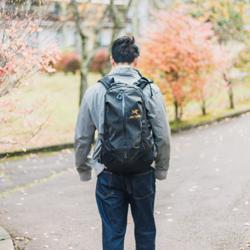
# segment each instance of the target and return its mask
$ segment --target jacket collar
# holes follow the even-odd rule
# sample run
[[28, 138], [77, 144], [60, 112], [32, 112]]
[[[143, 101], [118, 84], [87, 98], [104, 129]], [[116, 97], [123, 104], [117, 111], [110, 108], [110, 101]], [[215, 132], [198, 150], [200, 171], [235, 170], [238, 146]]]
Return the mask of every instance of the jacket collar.
[[110, 71], [109, 75], [116, 75], [125, 76], [129, 76], [137, 78], [140, 76], [137, 69], [134, 68], [128, 65], [119, 65], [115, 67]]

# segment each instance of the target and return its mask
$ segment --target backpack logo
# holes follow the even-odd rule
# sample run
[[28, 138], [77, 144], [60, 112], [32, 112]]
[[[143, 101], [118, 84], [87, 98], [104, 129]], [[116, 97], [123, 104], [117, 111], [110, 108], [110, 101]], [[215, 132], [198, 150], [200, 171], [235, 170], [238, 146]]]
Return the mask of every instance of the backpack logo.
[[131, 114], [129, 118], [130, 119], [140, 119], [141, 117], [141, 115], [139, 109], [133, 109], [131, 112]]

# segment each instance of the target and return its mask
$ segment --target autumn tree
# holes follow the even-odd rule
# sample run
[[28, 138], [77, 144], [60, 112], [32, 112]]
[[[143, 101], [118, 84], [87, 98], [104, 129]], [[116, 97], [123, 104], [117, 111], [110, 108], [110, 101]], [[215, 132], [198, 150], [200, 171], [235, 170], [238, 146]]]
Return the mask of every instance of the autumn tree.
[[[236, 41], [242, 43], [246, 43], [249, 39], [249, 31], [245, 28], [250, 19], [248, 14], [247, 16], [247, 11], [250, 6], [249, 1], [243, 0], [212, 0], [208, 1], [198, 0], [192, 0], [184, 2], [188, 11], [193, 17], [198, 19], [204, 22], [210, 22], [212, 25], [219, 42], [223, 45], [226, 45], [232, 41]], [[230, 78], [230, 68], [226, 68], [228, 69], [224, 73], [224, 79], [227, 84], [227, 90], [229, 99], [230, 109], [235, 107], [233, 87], [233, 82]], [[235, 55], [234, 62], [236, 59], [237, 55]], [[237, 46], [237, 44], [233, 44], [232, 46]], [[231, 68], [235, 67], [231, 64]]]
[[[38, 39], [40, 34], [42, 33], [42, 26], [41, 28], [42, 19], [33, 13], [31, 14], [24, 11], [19, 12], [15, 7], [13, 12], [10, 12], [9, 5], [5, 5], [1, 12], [0, 25], [0, 97], [1, 97], [9, 93], [13, 88], [17, 87], [29, 77], [37, 72], [42, 70], [51, 72], [54, 69], [50, 66], [58, 59], [59, 55], [56, 44], [49, 40], [44, 41], [43, 45], [40, 44]], [[25, 1], [17, 1], [19, 3], [17, 4], [26, 3]], [[13, 2], [12, 5], [16, 6]]]
[[[222, 66], [221, 58], [223, 58], [222, 51], [218, 45], [213, 31], [212, 30], [211, 24], [202, 22], [180, 12], [179, 10], [175, 12], [163, 12], [157, 14], [157, 20], [155, 24], [151, 25], [150, 30], [145, 38], [142, 42], [143, 48], [141, 63], [144, 72], [156, 81], [160, 86], [163, 92], [168, 98], [172, 100], [175, 110], [175, 119], [180, 121], [182, 114], [184, 105], [191, 100], [198, 100], [205, 103], [207, 85], [209, 76]], [[203, 106], [203, 114], [207, 113]], [[212, 85], [213, 81], [208, 83]]]
[[191, 0], [185, 2], [190, 14], [194, 17], [204, 22], [211, 22], [216, 35], [220, 43], [226, 43], [231, 40], [236, 40], [243, 41], [248, 35], [248, 31], [244, 28], [249, 18], [247, 14], [247, 10], [249, 7], [248, 1], [242, 0], [236, 0], [238, 1], [230, 0], [212, 0], [208, 1], [200, 0]]
[[[7, 126], [8, 122], [4, 116], [5, 113], [16, 111], [15, 104], [11, 103], [10, 99], [4, 97], [22, 84], [27, 82], [33, 75], [40, 71], [47, 72], [53, 71], [52, 64], [58, 59], [59, 55], [56, 44], [49, 39], [44, 41], [42, 46], [39, 42], [39, 36], [42, 32], [42, 26], [41, 28], [42, 18], [34, 13], [21, 8], [23, 3], [27, 3], [24, 0], [23, 2], [19, 2], [17, 7], [14, 2], [11, 3], [7, 2], [1, 6], [0, 24], [0, 97], [1, 101], [0, 106], [1, 106], [0, 123], [3, 126]], [[24, 116], [26, 112], [20, 110], [20, 116]], [[9, 8], [12, 3], [13, 8]], [[27, 113], [31, 113], [30, 109]], [[1, 143], [3, 139], [2, 137], [0, 143]]]
[[29, 77], [41, 70], [49, 71], [53, 71], [51, 65], [57, 58], [58, 52], [55, 45], [48, 45], [42, 48], [37, 48], [37, 36], [40, 31], [39, 22], [29, 17], [24, 19], [5, 17], [6, 18], [1, 20], [2, 34], [0, 45], [0, 97], [1, 97], [9, 93], [13, 88], [17, 87]]

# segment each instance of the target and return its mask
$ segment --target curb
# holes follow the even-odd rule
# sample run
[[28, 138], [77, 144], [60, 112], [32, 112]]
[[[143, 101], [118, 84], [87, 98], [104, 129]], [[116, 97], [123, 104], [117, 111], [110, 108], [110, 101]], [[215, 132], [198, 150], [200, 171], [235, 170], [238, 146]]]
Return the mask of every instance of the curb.
[[[65, 144], [61, 144], [44, 147], [33, 148], [25, 150], [19, 151], [8, 152], [0, 153], [0, 160], [4, 158], [9, 158], [17, 156], [21, 156], [30, 154], [35, 153], [39, 153], [54, 152], [66, 149], [72, 149], [74, 145], [73, 143], [67, 143]], [[239, 111], [231, 114], [222, 116], [209, 121], [202, 122], [194, 125], [187, 125], [187, 126], [175, 129], [171, 129], [171, 134], [176, 134], [180, 132], [189, 130], [207, 125], [215, 124], [215, 123], [228, 119], [238, 117], [244, 114], [250, 113], [250, 109], [246, 109], [246, 110]]]
[[14, 246], [10, 235], [9, 234], [4, 228], [0, 226], [0, 249], [3, 250], [14, 250]]
[[0, 153], [0, 159], [5, 158], [10, 158], [16, 156], [21, 156], [30, 154], [35, 153], [43, 153], [54, 152], [59, 151], [65, 149], [69, 149], [73, 148], [73, 143], [66, 143], [68, 144], [50, 145], [52, 146], [43, 147], [33, 148], [25, 150], [19, 151], [8, 152]]
[[184, 131], [190, 130], [196, 128], [208, 125], [216, 124], [215, 123], [223, 121], [227, 119], [235, 118], [243, 115], [246, 114], [250, 113], [250, 109], [246, 109], [246, 110], [239, 111], [228, 115], [221, 116], [210, 121], [207, 121], [203, 122], [193, 125], [188, 125], [184, 127], [175, 129], [171, 129], [171, 132], [174, 134]]

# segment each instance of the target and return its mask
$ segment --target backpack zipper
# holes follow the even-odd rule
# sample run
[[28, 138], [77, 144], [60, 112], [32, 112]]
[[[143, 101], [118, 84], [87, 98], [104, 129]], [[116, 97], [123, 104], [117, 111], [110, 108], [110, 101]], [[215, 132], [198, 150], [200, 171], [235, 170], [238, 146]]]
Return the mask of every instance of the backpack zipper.
[[[122, 95], [122, 107], [123, 121], [123, 129], [124, 137], [126, 140], [126, 129], [125, 114], [125, 94], [123, 90]], [[127, 159], [127, 152], [124, 152], [124, 158]]]

